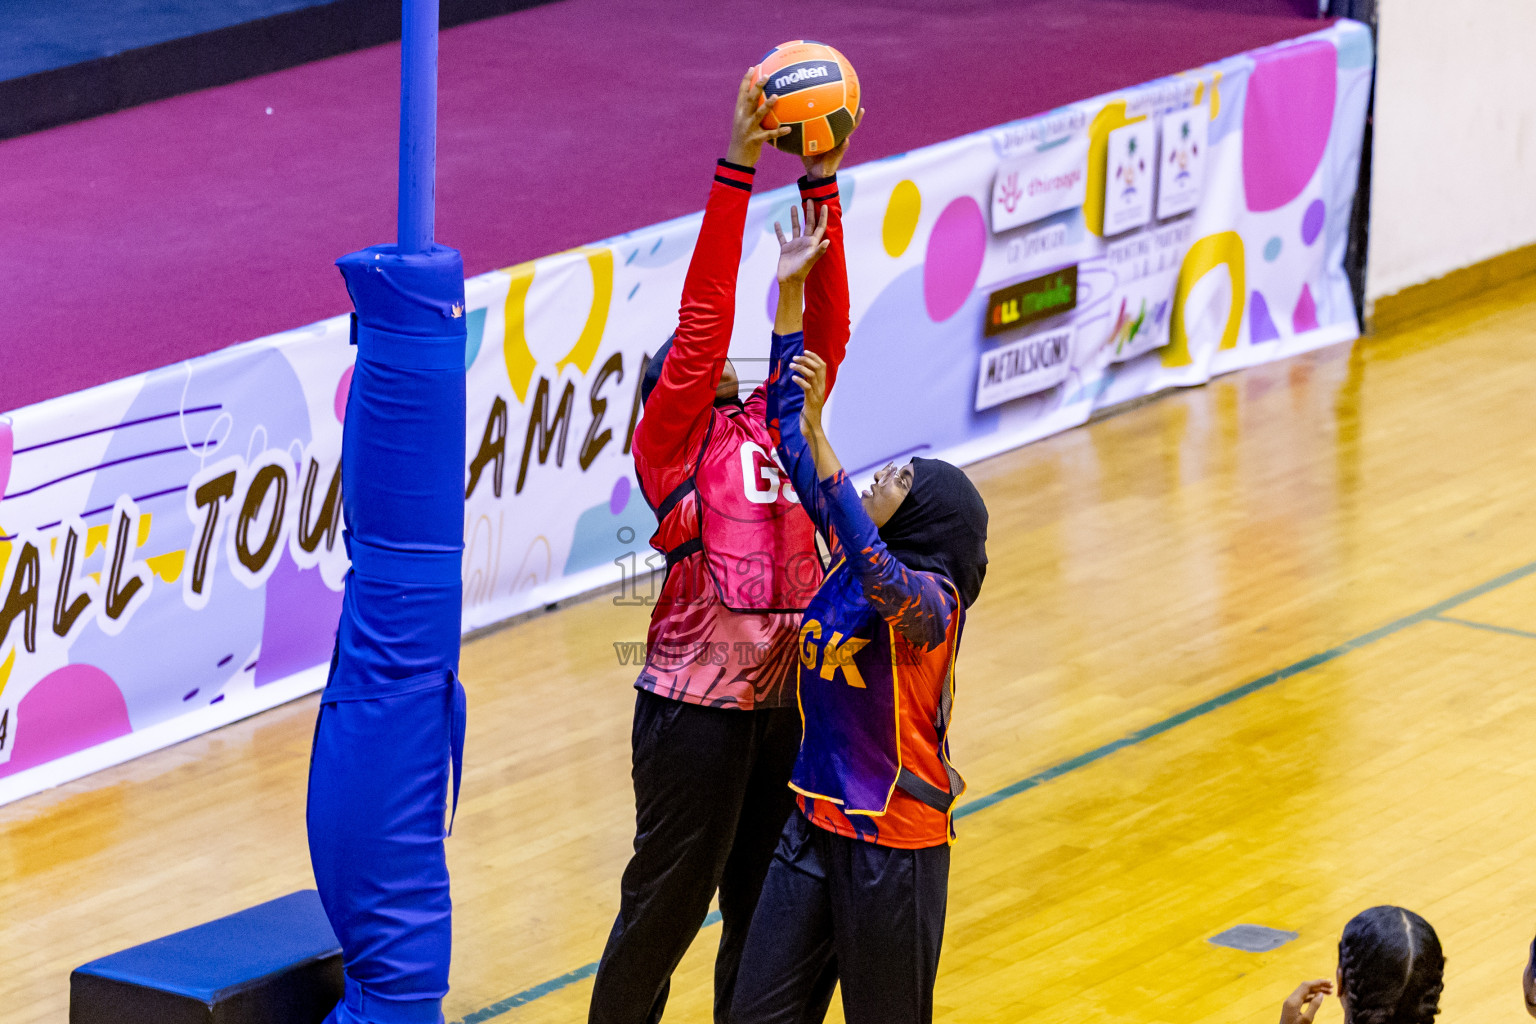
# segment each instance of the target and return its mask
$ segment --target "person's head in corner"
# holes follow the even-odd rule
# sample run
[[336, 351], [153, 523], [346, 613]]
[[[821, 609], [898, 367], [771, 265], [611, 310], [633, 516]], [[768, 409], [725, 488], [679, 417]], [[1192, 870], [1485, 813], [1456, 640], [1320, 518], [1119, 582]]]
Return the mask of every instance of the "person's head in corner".
[[1376, 906], [1359, 913], [1346, 925], [1339, 944], [1338, 989], [1347, 1024], [1431, 1024], [1438, 1013], [1445, 960], [1437, 935], [1427, 921], [1411, 911], [1395, 906]]
[[973, 604], [981, 588], [987, 568], [986, 542], [988, 514], [983, 498], [962, 470], [944, 461], [916, 457], [900, 467], [890, 464], [877, 473], [871, 486], [861, 493], [862, 502], [890, 553], [910, 569], [940, 573], [954, 583], [965, 608]]
[[[642, 408], [646, 405], [652, 392], [659, 381], [664, 362], [671, 350], [676, 334], [674, 333], [648, 361], [642, 380], [640, 393]], [[724, 359], [722, 365], [719, 378], [716, 383], [715, 405], [739, 405], [739, 377], [733, 363], [728, 359]]]

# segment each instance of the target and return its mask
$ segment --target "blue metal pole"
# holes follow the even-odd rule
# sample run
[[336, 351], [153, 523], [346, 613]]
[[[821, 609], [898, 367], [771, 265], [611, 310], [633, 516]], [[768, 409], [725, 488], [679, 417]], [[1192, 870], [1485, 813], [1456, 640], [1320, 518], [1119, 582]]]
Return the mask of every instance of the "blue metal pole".
[[439, 0], [404, 0], [402, 16], [401, 102], [399, 175], [398, 248], [404, 254], [425, 252], [432, 246], [434, 234], [436, 122], [437, 100]]

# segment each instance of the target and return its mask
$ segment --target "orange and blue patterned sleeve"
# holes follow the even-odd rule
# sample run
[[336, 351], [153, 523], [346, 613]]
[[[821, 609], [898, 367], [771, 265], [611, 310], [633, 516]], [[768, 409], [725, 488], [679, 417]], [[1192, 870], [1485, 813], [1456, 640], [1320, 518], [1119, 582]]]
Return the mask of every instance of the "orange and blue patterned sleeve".
[[804, 403], [804, 394], [794, 380], [789, 362], [803, 351], [803, 331], [786, 335], [772, 334], [769, 374], [766, 389], [768, 428], [781, 463], [814, 526], [826, 541], [829, 549], [835, 549], [837, 544], [826, 504], [819, 489], [813, 454], [800, 426], [800, 418]]
[[791, 374], [790, 361], [803, 350], [803, 335], [798, 332], [787, 336], [773, 335], [770, 373], [767, 391], [769, 428], [782, 462], [808, 515], [831, 547], [840, 546], [850, 568], [860, 582], [865, 597], [905, 639], [924, 650], [933, 650], [942, 644], [958, 603], [935, 574], [909, 569], [888, 552], [846, 472], [840, 469], [826, 480], [819, 480], [810, 447], [799, 426], [804, 395]]
[[951, 616], [957, 608], [956, 600], [933, 573], [909, 569], [889, 553], [875, 525], [864, 508], [858, 492], [844, 471], [818, 483], [834, 528], [842, 539], [845, 555], [851, 570], [860, 581], [864, 595], [897, 632], [914, 645], [924, 650], [934, 650], [944, 642]]

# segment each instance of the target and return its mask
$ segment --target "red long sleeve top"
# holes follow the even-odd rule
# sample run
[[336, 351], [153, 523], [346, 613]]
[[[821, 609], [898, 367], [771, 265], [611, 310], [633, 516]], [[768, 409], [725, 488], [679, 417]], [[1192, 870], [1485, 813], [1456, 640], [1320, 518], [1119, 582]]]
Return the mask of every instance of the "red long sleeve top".
[[[733, 453], [748, 441], [774, 451], [767, 429], [765, 389], [759, 386], [740, 408], [715, 406], [716, 388], [733, 333], [736, 282], [754, 171], [722, 160], [718, 165], [692, 260], [685, 280], [676, 336], [634, 435], [633, 452], [640, 488], [654, 510], [697, 470], [705, 444], [728, 446]], [[741, 709], [793, 706], [799, 612], [736, 612], [722, 605], [701, 552], [686, 556], [668, 571], [650, 621], [646, 663], [635, 685], [660, 695], [705, 705]], [[800, 181], [801, 197], [829, 208], [828, 250], [807, 278], [805, 320], [806, 346], [828, 361], [830, 387], [845, 352], [850, 330], [848, 288], [836, 178]], [[670, 551], [700, 532], [694, 502], [685, 502], [664, 518], [651, 544], [659, 551]]]

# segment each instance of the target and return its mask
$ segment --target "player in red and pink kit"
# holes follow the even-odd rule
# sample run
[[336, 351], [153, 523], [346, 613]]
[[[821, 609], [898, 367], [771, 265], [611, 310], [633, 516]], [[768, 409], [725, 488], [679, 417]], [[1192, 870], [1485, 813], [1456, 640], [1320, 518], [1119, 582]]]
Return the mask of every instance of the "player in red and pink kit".
[[[739, 88], [729, 150], [718, 166], [684, 287], [677, 330], [650, 362], [641, 388], [644, 413], [632, 441], [637, 477], [659, 525], [651, 544], [666, 555], [667, 572], [651, 618], [645, 667], [638, 678], [632, 737], [632, 775], [636, 800], [635, 852], [621, 879], [621, 904], [597, 972], [589, 1017], [591, 1024], [654, 1024], [662, 1016], [673, 971], [697, 932], [718, 890], [723, 926], [715, 972], [715, 1020], [723, 1024], [734, 990], [742, 949], [774, 847], [794, 802], [787, 784], [801, 739], [794, 684], [800, 616], [823, 577], [812, 526], [775, 462], [761, 386], [741, 403], [736, 371], [727, 358], [735, 309], [735, 288], [754, 170], [764, 143], [788, 129], [763, 130], [762, 90], [750, 68]], [[825, 359], [832, 380], [849, 336], [848, 290], [835, 171], [846, 150], [841, 146], [808, 161], [799, 187], [825, 253], [806, 283], [805, 344]]]

